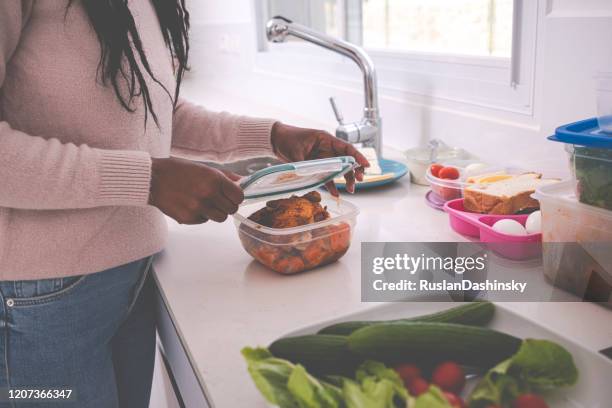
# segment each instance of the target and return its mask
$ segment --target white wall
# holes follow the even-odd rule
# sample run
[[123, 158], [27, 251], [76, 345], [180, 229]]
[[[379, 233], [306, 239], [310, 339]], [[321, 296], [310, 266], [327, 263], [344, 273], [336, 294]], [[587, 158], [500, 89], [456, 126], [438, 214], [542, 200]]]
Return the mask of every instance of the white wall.
[[[384, 143], [402, 149], [418, 145], [431, 138], [441, 138], [450, 144], [464, 147], [482, 157], [501, 162], [527, 165], [548, 161], [544, 167], [555, 166], [564, 167], [564, 154], [561, 146], [545, 140], [556, 126], [596, 115], [594, 73], [604, 70], [612, 71], [612, 0], [539, 0], [536, 76], [534, 95], [534, 114], [529, 116], [484, 109], [464, 109], [460, 106], [448, 106], [438, 101], [410, 98], [388, 91], [381, 91], [381, 113], [384, 119]], [[346, 81], [337, 81], [322, 77], [314, 78], [287, 70], [286, 75], [256, 68], [256, 26], [253, 0], [193, 0], [192, 14], [194, 23], [192, 63], [194, 70], [186, 86], [196, 86], [200, 92], [216, 90], [250, 100], [253, 114], [261, 112], [260, 105], [273, 106], [304, 118], [304, 122], [315, 123], [329, 130], [334, 130], [335, 122], [327, 101], [328, 96], [335, 95], [348, 118], [359, 118], [362, 106], [361, 87], [357, 85], [358, 71]], [[221, 107], [234, 111], [231, 101]]]

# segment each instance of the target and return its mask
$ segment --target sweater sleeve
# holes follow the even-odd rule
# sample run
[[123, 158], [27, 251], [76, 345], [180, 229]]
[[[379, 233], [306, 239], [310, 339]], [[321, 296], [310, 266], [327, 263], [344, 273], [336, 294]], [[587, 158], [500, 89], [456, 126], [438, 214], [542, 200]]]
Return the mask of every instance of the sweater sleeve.
[[191, 159], [227, 162], [258, 156], [274, 156], [271, 141], [271, 134], [272, 128], [276, 121], [269, 119], [257, 119], [244, 116], [233, 115], [226, 112], [211, 112], [186, 100], [180, 99], [175, 110], [173, 122], [172, 154]]
[[[37, 135], [30, 135], [12, 128], [4, 119], [0, 110], [0, 207], [27, 209], [63, 209], [86, 208], [115, 205], [146, 205], [148, 201], [151, 172], [151, 159], [148, 153], [135, 151], [120, 151], [97, 149], [84, 145], [80, 146]], [[26, 23], [30, 12], [32, 0], [12, 1], [0, 1], [0, 96], [11, 57], [17, 49], [22, 29]]]

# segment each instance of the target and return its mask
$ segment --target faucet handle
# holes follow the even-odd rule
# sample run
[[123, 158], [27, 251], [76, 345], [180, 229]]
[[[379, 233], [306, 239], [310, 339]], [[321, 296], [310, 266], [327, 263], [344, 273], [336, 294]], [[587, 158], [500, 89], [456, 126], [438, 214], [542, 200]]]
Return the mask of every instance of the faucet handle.
[[334, 97], [330, 97], [329, 100], [333, 110], [335, 116], [337, 120], [340, 125], [344, 125], [344, 118], [337, 105]]

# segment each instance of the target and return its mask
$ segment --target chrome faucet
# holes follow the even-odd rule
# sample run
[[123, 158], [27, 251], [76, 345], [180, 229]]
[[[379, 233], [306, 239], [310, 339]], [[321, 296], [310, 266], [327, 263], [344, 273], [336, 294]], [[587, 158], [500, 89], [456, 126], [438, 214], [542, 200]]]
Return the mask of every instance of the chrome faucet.
[[284, 43], [289, 35], [322, 47], [347, 57], [354, 61], [362, 71], [363, 76], [365, 100], [364, 115], [360, 121], [346, 124], [333, 98], [329, 99], [339, 125], [336, 131], [336, 136], [351, 143], [362, 143], [365, 147], [374, 147], [379, 157], [382, 157], [382, 120], [379, 113], [376, 73], [373, 62], [367, 53], [361, 48], [352, 44], [316, 31], [280, 16], [269, 19], [266, 27], [268, 40], [275, 43]]

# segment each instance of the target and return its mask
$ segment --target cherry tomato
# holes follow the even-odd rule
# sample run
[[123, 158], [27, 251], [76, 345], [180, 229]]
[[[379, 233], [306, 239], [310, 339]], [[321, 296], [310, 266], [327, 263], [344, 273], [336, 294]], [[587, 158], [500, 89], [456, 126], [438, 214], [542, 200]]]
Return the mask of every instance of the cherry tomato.
[[460, 397], [455, 394], [447, 392], [443, 393], [446, 399], [451, 406], [453, 408], [464, 408], [466, 407], [464, 402]]
[[547, 404], [543, 398], [537, 395], [533, 394], [523, 394], [516, 398], [512, 404], [512, 408], [549, 408]]
[[403, 381], [404, 385], [407, 387], [416, 379], [421, 377], [421, 371], [416, 365], [412, 364], [403, 364], [396, 367], [395, 366], [395, 370], [399, 375]]
[[421, 378], [415, 378], [408, 387], [408, 390], [411, 395], [416, 397], [428, 391], [429, 387], [429, 383], [423, 379]]
[[430, 167], [430, 171], [433, 176], [435, 177], [439, 177], [439, 174], [440, 170], [445, 166], [443, 166], [439, 164], [432, 164]]
[[444, 167], [438, 171], [438, 177], [442, 179], [455, 180], [459, 178], [460, 174], [458, 169], [454, 167]]
[[449, 361], [439, 364], [434, 370], [432, 376], [432, 383], [439, 386], [442, 390], [458, 394], [463, 388], [465, 384], [465, 374], [462, 368], [454, 362]]

